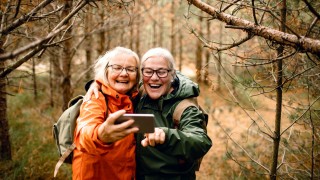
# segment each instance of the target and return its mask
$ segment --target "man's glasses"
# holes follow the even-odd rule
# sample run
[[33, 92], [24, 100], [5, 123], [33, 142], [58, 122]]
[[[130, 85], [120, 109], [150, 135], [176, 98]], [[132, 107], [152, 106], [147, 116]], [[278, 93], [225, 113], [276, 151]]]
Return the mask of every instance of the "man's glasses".
[[142, 68], [142, 72], [143, 76], [148, 77], [152, 77], [155, 72], [159, 78], [164, 78], [168, 76], [168, 73], [172, 70], [170, 69], [160, 69], [154, 70], [150, 68]]
[[136, 73], [138, 68], [133, 66], [124, 67], [120, 65], [114, 64], [113, 65], [109, 65], [106, 67], [110, 67], [112, 68], [112, 72], [117, 73], [115, 74], [120, 74], [125, 68], [126, 72], [126, 73], [130, 74], [134, 74]]

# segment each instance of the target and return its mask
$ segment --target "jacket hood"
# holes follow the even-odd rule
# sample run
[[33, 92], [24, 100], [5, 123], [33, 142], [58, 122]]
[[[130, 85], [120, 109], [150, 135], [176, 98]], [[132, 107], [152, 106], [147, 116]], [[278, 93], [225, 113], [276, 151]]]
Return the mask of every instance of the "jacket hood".
[[168, 99], [174, 98], [175, 99], [183, 99], [191, 97], [195, 97], [199, 96], [200, 92], [200, 90], [198, 84], [192, 81], [191, 79], [177, 71], [176, 74], [177, 74], [177, 78], [175, 79], [174, 84], [175, 88], [174, 93], [167, 94], [169, 95], [165, 99], [169, 98]]

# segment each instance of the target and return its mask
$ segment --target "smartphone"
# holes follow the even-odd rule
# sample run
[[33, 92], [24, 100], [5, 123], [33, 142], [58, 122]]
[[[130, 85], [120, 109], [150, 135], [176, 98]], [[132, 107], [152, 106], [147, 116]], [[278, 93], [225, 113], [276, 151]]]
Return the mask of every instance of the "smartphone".
[[155, 123], [155, 116], [152, 114], [124, 114], [124, 115], [118, 118], [115, 122], [115, 124], [119, 124], [126, 121], [130, 119], [132, 119], [134, 120], [134, 124], [130, 127], [138, 127], [139, 129], [138, 133], [154, 133]]

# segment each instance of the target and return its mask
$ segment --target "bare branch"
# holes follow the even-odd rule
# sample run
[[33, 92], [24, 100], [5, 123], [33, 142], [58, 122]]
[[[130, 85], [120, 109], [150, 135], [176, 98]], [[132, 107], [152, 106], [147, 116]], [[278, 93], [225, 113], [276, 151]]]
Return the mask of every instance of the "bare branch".
[[281, 132], [280, 136], [284, 133], [291, 127], [296, 123], [297, 123], [297, 121], [301, 119], [309, 110], [310, 112], [311, 107], [320, 99], [320, 96], [319, 96], [315, 99], [317, 100], [314, 100], [306, 110], [296, 119], [290, 124], [292, 125], [290, 125], [285, 129]]
[[223, 12], [225, 11], [233, 5], [238, 2], [242, 0], [235, 0], [232, 2], [227, 6], [220, 11]]
[[251, 0], [252, 4], [252, 11], [255, 24], [256, 25], [258, 25], [258, 22], [256, 16], [255, 9], [254, 0]]
[[313, 28], [314, 27], [316, 23], [319, 19], [317, 16], [310, 25], [310, 27], [309, 27], [307, 32], [306, 33], [305, 37], [309, 36], [310, 33]]
[[0, 61], [6, 60], [8, 59], [12, 59], [25, 52], [35, 47], [45, 43], [50, 39], [53, 37], [54, 37], [59, 33], [66, 27], [64, 25], [63, 27], [54, 31], [50, 33], [44, 38], [34, 41], [27, 45], [11, 52], [6, 53], [2, 54], [0, 54]]
[[46, 39], [42, 41], [36, 46], [34, 46], [34, 50], [30, 52], [25, 56], [21, 59], [16, 62], [12, 65], [6, 68], [4, 71], [0, 72], [0, 77], [4, 77], [10, 73], [21, 65], [25, 62], [27, 61], [37, 53], [43, 49], [44, 47], [44, 45], [43, 44], [49, 39], [57, 34], [63, 29], [66, 27], [64, 26], [61, 27], [61, 28], [49, 34]]
[[30, 18], [35, 14], [41, 9], [45, 7], [45, 6], [49, 4], [54, 0], [45, 0], [37, 6], [27, 14], [22, 16], [7, 27], [0, 31], [0, 38], [5, 35], [6, 35], [16, 28], [20, 26], [26, 22], [27, 22], [29, 18]]
[[196, 36], [204, 45], [204, 47], [206, 47], [213, 50], [220, 51], [227, 50], [240, 45], [249, 40], [253, 37], [254, 36], [252, 36], [248, 34], [248, 36], [242, 39], [237, 42], [232, 43], [230, 46], [222, 47], [223, 48], [216, 47], [211, 44], [210, 44], [206, 41], [192, 28], [187, 24], [188, 27], [190, 32]]
[[[68, 21], [79, 11], [88, 3], [90, 2], [88, 1], [80, 1], [72, 11], [61, 21], [56, 26], [52, 31], [53, 31], [59, 28], [65, 24], [67, 24]], [[42, 48], [44, 49], [39, 53], [38, 57], [40, 57], [44, 52], [46, 48]], [[48, 43], [51, 43], [53, 41], [55, 37], [52, 37], [49, 41]]]
[[303, 51], [310, 52], [314, 54], [320, 54], [320, 40], [317, 40], [305, 37], [298, 37], [294, 35], [287, 33], [282, 32], [265, 26], [257, 26], [253, 23], [249, 21], [242, 19], [236, 17], [219, 11], [207, 4], [199, 0], [188, 0], [188, 2], [192, 4], [216, 18], [230, 25], [238, 26], [243, 27], [247, 27], [246, 30], [254, 35], [260, 36], [266, 39], [277, 42], [277, 43], [290, 46]]
[[233, 143], [243, 151], [250, 160], [254, 162], [261, 167], [266, 171], [269, 173], [271, 171], [261, 163], [254, 159], [242, 146], [233, 139], [225, 129], [221, 126], [220, 122], [217, 121], [217, 123], [224, 132]]
[[306, 0], [303, 0], [303, 1], [307, 6], [312, 13], [319, 19], [320, 19], [320, 15], [317, 11], [317, 10], [313, 8], [311, 4]]

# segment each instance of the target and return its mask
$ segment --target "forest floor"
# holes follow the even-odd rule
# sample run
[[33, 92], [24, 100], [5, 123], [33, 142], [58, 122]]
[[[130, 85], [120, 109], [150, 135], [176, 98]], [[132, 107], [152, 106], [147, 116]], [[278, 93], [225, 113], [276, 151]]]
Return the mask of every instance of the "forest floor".
[[[241, 108], [232, 104], [225, 100], [226, 94], [219, 92], [218, 93], [214, 90], [204, 86], [201, 89], [201, 94], [199, 100], [200, 105], [205, 109], [208, 110], [209, 118], [209, 122], [207, 127], [208, 133], [213, 142], [213, 146], [205, 156], [202, 161], [200, 170], [197, 173], [197, 179], [201, 180], [214, 179], [243, 179], [242, 173], [238, 164], [229, 158], [227, 158], [227, 150], [232, 143], [233, 145], [232, 139], [237, 141], [249, 143], [248, 141], [255, 141], [255, 139], [246, 138], [250, 131], [255, 131], [254, 133], [258, 134], [259, 133], [251, 128], [253, 122], [251, 118], [257, 118], [257, 113], [251, 113], [250, 115]], [[268, 125], [273, 129], [275, 114], [275, 101], [265, 97], [262, 100], [259, 96], [257, 107], [259, 111], [258, 116], [261, 116]], [[285, 118], [284, 124], [288, 125], [289, 121]], [[267, 179], [267, 176], [262, 176], [262, 179]], [[258, 143], [261, 149], [261, 144]], [[235, 174], [236, 171], [240, 174]], [[225, 133], [228, 132], [228, 135]]]

